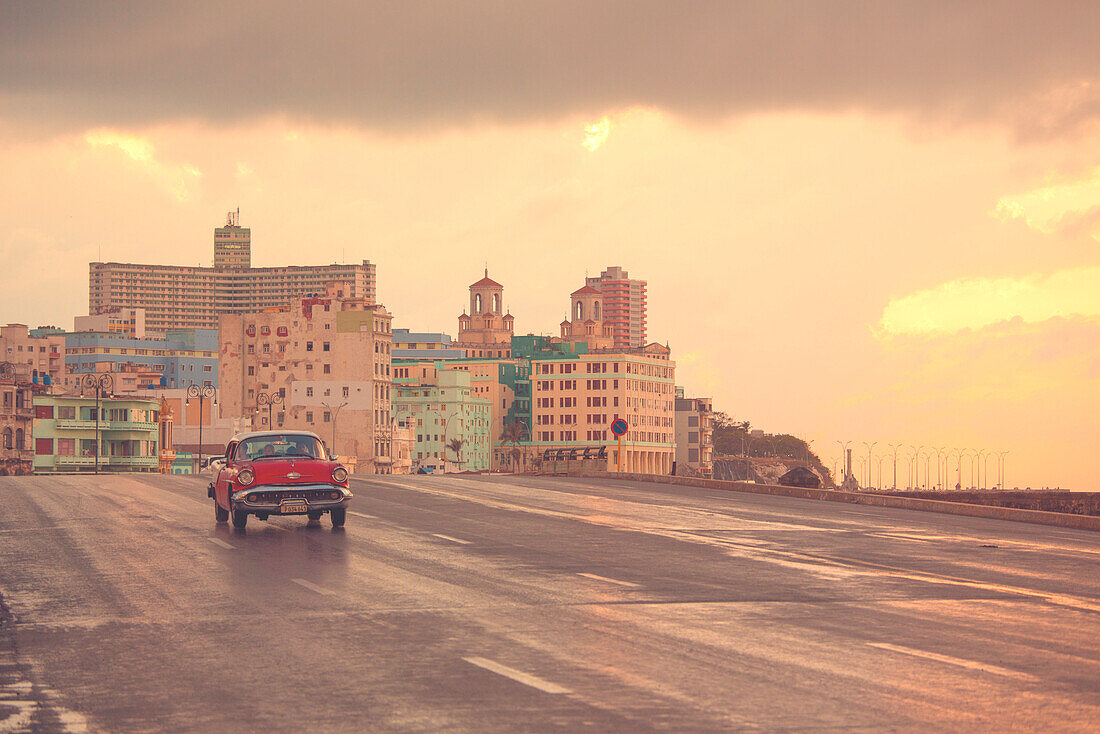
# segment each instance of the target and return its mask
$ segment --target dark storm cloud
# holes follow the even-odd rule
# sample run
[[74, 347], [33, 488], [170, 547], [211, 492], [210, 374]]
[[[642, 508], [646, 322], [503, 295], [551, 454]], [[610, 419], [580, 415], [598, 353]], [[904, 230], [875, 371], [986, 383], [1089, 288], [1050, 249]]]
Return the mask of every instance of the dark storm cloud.
[[186, 118], [233, 121], [276, 112], [321, 121], [388, 127], [451, 125], [477, 119], [516, 120], [595, 112], [631, 104], [656, 106], [690, 118], [714, 118], [748, 111], [865, 109], [964, 120], [997, 118], [1027, 135], [1058, 134], [1100, 117], [1100, 13], [1095, 2], [647, 2], [421, 2], [404, 0], [387, 3], [218, 2], [107, 4], [6, 3], [0, 9], [0, 103], [6, 116], [64, 124], [127, 124]]

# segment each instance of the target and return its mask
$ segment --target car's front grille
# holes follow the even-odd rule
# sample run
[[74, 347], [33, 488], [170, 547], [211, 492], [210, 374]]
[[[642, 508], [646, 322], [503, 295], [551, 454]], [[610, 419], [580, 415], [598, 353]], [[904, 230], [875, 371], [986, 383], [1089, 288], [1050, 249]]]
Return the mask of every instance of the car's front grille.
[[289, 490], [278, 490], [253, 492], [248, 495], [248, 501], [259, 503], [277, 503], [287, 499], [304, 499], [308, 501], [330, 500], [339, 499], [339, 489], [321, 489]]

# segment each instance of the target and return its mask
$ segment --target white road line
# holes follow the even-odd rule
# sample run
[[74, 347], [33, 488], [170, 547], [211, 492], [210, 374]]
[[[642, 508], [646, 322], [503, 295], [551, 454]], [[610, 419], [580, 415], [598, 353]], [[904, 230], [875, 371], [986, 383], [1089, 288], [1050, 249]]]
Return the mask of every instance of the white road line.
[[957, 658], [936, 653], [885, 643], [866, 643], [870, 646], [899, 653], [932, 660], [943, 663], [1017, 679], [1033, 681], [1039, 680], [1034, 676], [1019, 671], [1003, 668], [995, 665]]
[[639, 588], [640, 584], [618, 580], [594, 574], [588, 573], [578, 572], [577, 575], [587, 578], [600, 581], [631, 588]]
[[335, 592], [316, 585], [304, 579], [298, 578], [293, 578], [291, 581], [305, 588], [322, 595], [334, 595]]
[[435, 537], [452, 542], [460, 544], [470, 544], [470, 541], [464, 540], [441, 534], [431, 534]]
[[212, 543], [226, 549], [234, 549], [236, 547], [218, 538], [208, 537], [207, 540]]
[[566, 694], [571, 692], [570, 690], [551, 682], [530, 674], [514, 669], [491, 660], [479, 657], [464, 657], [466, 662], [549, 694]]
[[367, 519], [377, 519], [376, 516], [364, 513], [353, 511], [348, 510], [348, 514], [359, 517]]

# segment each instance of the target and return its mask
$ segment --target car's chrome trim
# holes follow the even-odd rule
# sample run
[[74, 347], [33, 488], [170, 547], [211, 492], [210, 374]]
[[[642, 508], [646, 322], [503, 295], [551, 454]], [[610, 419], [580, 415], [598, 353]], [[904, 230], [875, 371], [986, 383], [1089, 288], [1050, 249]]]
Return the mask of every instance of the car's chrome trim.
[[[328, 499], [319, 501], [309, 501], [310, 506], [316, 506], [320, 509], [345, 502], [354, 496], [348, 489], [335, 484], [321, 483], [313, 483], [309, 484], [279, 485], [266, 485], [250, 486], [232, 494], [231, 499], [235, 502], [244, 502], [251, 493], [287, 491], [296, 492], [314, 490], [328, 491], [337, 490], [341, 493], [342, 497], [337, 500]], [[278, 504], [248, 503], [247, 506], [251, 508], [266, 507], [278, 507]]]

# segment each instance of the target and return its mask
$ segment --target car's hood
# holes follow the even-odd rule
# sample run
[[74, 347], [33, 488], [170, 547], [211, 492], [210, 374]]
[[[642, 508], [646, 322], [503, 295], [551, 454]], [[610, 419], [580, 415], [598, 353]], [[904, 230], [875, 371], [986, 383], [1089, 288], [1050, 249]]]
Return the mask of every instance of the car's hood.
[[254, 485], [279, 484], [305, 484], [321, 482], [332, 483], [332, 470], [339, 466], [339, 463], [307, 458], [291, 459], [273, 459], [252, 461], [242, 465], [237, 469], [249, 468], [255, 476]]

